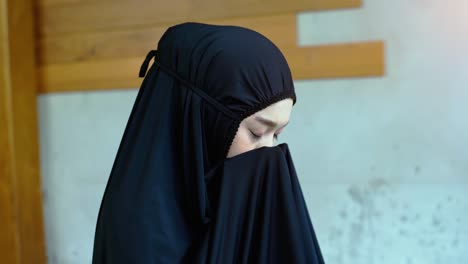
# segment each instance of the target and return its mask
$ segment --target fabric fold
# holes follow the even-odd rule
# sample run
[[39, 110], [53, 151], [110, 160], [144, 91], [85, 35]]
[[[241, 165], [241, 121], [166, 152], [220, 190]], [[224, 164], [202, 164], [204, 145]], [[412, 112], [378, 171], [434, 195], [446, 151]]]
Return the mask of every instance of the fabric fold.
[[226, 160], [223, 164], [215, 168], [206, 175], [210, 203], [213, 215], [212, 223], [207, 227], [205, 235], [198, 245], [194, 245], [194, 255], [188, 255], [187, 259], [197, 260], [192, 263], [296, 263], [323, 264], [324, 262], [298, 179], [287, 144], [282, 144], [275, 147], [265, 147], [244, 153]]

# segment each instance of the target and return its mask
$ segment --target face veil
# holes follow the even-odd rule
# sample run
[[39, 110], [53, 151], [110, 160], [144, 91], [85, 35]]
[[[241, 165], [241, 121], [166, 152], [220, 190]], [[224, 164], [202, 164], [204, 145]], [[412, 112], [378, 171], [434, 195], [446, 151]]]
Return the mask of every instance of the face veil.
[[[144, 78], [134, 104], [117, 153], [104, 194], [98, 216], [93, 251], [93, 263], [282, 263], [287, 260], [297, 263], [324, 263], [322, 258], [287, 146], [265, 147], [244, 153], [232, 158], [226, 156], [241, 121], [245, 118], [282, 99], [290, 98], [296, 102], [293, 82], [288, 64], [279, 49], [261, 34], [247, 28], [189, 22], [169, 27], [159, 41], [157, 50], [150, 51], [141, 68], [140, 76]], [[154, 56], [154, 62], [146, 73], [149, 62]]]

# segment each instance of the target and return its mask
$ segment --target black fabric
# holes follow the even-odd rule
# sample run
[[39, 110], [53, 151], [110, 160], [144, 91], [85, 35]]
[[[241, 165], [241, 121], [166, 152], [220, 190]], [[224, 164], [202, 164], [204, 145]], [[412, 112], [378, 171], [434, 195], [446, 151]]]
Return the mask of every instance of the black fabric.
[[[265, 147], [247, 152], [231, 158], [226, 157], [241, 120], [281, 99], [291, 98], [296, 102], [293, 82], [288, 64], [278, 48], [269, 40], [257, 32], [242, 27], [211, 25], [191, 22], [170, 26], [159, 41], [157, 50], [151, 50], [141, 67], [139, 75], [144, 77], [122, 138], [103, 197], [97, 222], [93, 254], [93, 263], [304, 263], [322, 264], [323, 261], [287, 146]], [[146, 73], [151, 58], [156, 60]]]
[[194, 259], [198, 263], [324, 263], [315, 233], [309, 217], [308, 211], [287, 144], [282, 144], [275, 147], [263, 147], [228, 159], [206, 175], [210, 204], [212, 208], [211, 213], [215, 221], [208, 225], [200, 244], [194, 247], [193, 255], [189, 254], [186, 258], [188, 264]]

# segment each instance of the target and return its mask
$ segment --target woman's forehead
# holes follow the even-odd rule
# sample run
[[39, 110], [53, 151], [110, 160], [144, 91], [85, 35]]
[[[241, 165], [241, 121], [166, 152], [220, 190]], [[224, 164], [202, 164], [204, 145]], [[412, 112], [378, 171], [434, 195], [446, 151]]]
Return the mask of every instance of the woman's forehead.
[[289, 120], [293, 105], [293, 100], [288, 98], [275, 103], [257, 112], [248, 118], [252, 121], [262, 123], [266, 125], [273, 126], [282, 125], [286, 124]]

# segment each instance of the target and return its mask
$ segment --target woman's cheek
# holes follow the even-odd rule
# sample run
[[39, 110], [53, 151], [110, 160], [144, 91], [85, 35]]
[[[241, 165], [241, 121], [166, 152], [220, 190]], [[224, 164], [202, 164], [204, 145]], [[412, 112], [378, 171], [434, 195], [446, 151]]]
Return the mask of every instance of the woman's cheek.
[[254, 149], [254, 144], [252, 144], [251, 139], [248, 133], [244, 130], [239, 130], [239, 132], [234, 139], [230, 149], [228, 157], [232, 157], [250, 150]]

